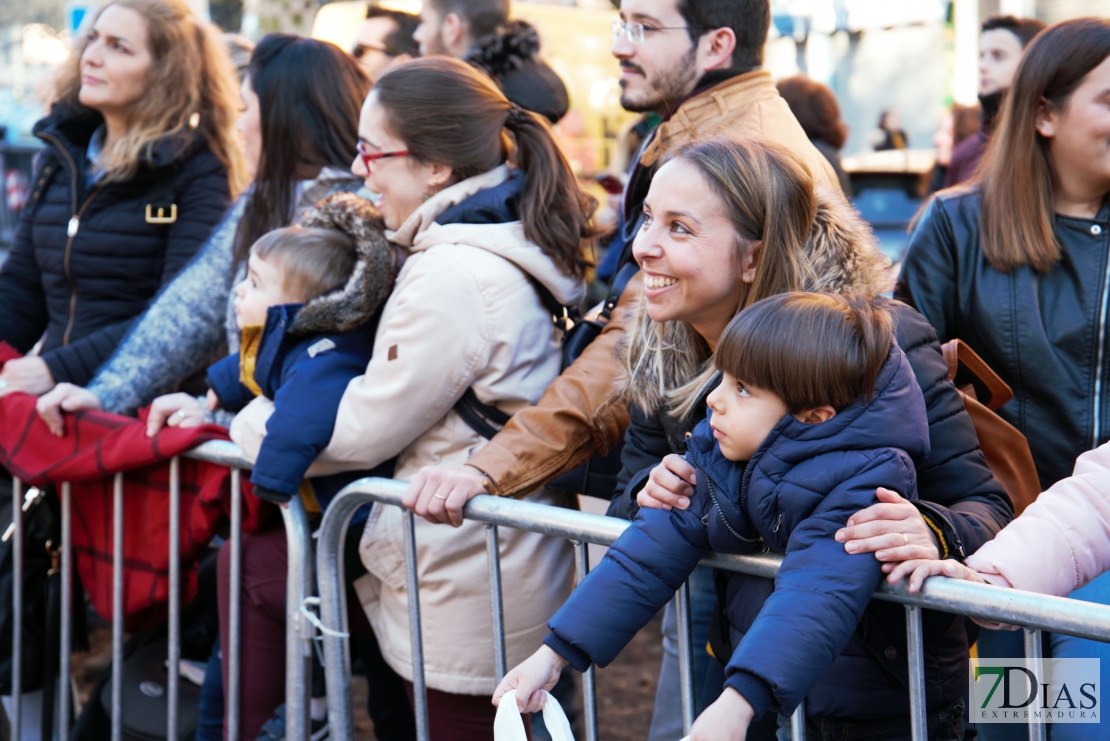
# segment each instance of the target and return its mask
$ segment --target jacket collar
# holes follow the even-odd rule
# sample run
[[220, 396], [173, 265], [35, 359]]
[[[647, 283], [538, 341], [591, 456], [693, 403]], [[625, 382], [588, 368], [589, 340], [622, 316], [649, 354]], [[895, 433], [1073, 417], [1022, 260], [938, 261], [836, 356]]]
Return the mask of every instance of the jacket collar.
[[394, 232], [387, 232], [388, 240], [407, 249], [413, 249], [418, 236], [432, 226], [443, 213], [465, 201], [481, 191], [498, 186], [509, 179], [510, 173], [507, 165], [502, 165], [485, 173], [467, 179], [442, 190], [427, 200]]
[[[745, 73], [730, 75], [723, 81], [698, 90], [678, 106], [668, 119], [660, 124], [652, 140], [642, 152], [639, 163], [649, 167], [655, 165], [664, 153], [704, 135], [709, 122], [735, 115], [757, 103], [779, 97], [770, 72], [761, 68]], [[711, 82], [717, 78], [708, 73], [701, 80]]]
[[[759, 475], [760, 463], [765, 457], [792, 466], [820, 455], [851, 450], [870, 450], [882, 448], [901, 448], [916, 461], [922, 461], [930, 451], [928, 424], [923, 397], [909, 362], [902, 350], [895, 346], [879, 374], [872, 399], [860, 399], [839, 412], [835, 417], [821, 424], [804, 424], [788, 414], [779, 421], [747, 464], [745, 479], [750, 487], [752, 478]], [[692, 459], [721, 485], [734, 478], [736, 466], [721, 454], [709, 424], [711, 414], [697, 426], [688, 444]]]
[[[96, 130], [105, 121], [100, 113], [84, 106], [71, 107], [61, 102], [54, 104], [49, 115], [37, 122], [32, 131], [35, 136], [65, 148], [77, 163], [84, 162], [90, 139]], [[202, 143], [202, 138], [190, 129], [161, 137], [141, 156], [142, 165], [154, 169], [172, 165], [192, 154]]]

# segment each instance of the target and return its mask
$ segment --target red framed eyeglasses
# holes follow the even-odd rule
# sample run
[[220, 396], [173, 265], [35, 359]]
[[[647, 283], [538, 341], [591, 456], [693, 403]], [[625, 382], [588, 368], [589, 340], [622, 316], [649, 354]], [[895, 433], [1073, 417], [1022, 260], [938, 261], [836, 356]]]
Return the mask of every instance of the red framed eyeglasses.
[[362, 160], [365, 167], [368, 171], [371, 166], [370, 162], [387, 158], [416, 155], [418, 153], [413, 150], [401, 150], [389, 152], [367, 152], [365, 143], [360, 141], [357, 145], [357, 151]]

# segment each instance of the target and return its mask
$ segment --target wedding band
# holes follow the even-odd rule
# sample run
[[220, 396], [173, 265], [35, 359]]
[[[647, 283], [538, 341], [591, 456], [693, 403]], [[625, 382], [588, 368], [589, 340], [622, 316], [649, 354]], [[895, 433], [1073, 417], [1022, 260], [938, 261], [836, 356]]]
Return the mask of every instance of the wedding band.
[[908, 540], [908, 536], [904, 533], [902, 533], [904, 540], [904, 546], [907, 546], [909, 541]]
[[446, 500], [448, 496], [444, 495], [437, 494], [433, 496], [436, 499], [442, 500]]
[[184, 417], [184, 413], [181, 409], [172, 414], [170, 419], [180, 416]]

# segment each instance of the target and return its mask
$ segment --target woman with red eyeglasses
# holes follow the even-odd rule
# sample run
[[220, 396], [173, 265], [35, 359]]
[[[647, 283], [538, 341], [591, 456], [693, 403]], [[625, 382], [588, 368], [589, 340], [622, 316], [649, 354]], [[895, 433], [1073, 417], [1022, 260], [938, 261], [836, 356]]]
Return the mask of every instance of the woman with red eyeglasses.
[[[553, 305], [577, 305], [583, 298], [592, 201], [582, 193], [545, 120], [510, 103], [491, 80], [461, 61], [429, 56], [389, 70], [377, 82], [361, 110], [358, 153], [351, 168], [375, 194], [392, 241], [407, 253], [392, 294], [382, 311], [372, 358], [364, 375], [351, 381], [343, 398], [330, 444], [318, 460], [333, 470], [366, 469], [396, 457], [395, 477], [406, 481], [424, 466], [436, 463], [461, 464], [493, 434], [466, 420], [476, 405], [509, 414], [536, 402], [560, 370], [559, 330], [552, 323]], [[489, 741], [496, 709], [488, 701], [496, 683], [486, 570], [485, 526], [472, 520], [450, 529], [420, 519], [415, 526], [431, 741]], [[503, 530], [501, 538], [503, 588], [513, 607], [505, 613], [505, 645], [509, 663], [527, 656], [546, 632], [546, 622], [570, 592], [574, 576], [572, 548], [566, 541], [517, 530]], [[407, 594], [404, 585], [401, 508], [375, 506], [360, 537], [359, 556], [368, 573], [353, 584], [387, 661], [405, 680], [413, 679]], [[237, 418], [232, 438], [249, 452], [258, 448], [268, 405], [256, 402]], [[529, 499], [550, 504], [571, 504], [542, 489]]]

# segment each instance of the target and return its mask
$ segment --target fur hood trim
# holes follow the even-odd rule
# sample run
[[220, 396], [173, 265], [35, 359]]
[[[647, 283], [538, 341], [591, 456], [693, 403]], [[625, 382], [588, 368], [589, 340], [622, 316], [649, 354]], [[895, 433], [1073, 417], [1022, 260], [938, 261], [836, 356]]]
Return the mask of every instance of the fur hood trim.
[[350, 193], [337, 193], [321, 201], [305, 215], [301, 222], [306, 227], [334, 229], [348, 234], [356, 244], [357, 261], [353, 272], [343, 287], [311, 300], [298, 313], [288, 332], [298, 335], [349, 331], [371, 320], [378, 312], [391, 292], [397, 268], [397, 249], [386, 239], [384, 221], [376, 208], [368, 201]]
[[473, 49], [467, 54], [465, 61], [486, 71], [493, 77], [499, 77], [534, 59], [540, 52], [540, 40], [538, 32], [531, 24], [521, 20], [511, 20], [496, 32], [479, 38]]
[[807, 248], [812, 272], [811, 281], [804, 289], [809, 292], [852, 293], [873, 297], [892, 289], [893, 277], [891, 261], [880, 252], [877, 241], [869, 225], [843, 195], [823, 186], [816, 186], [817, 212]]

